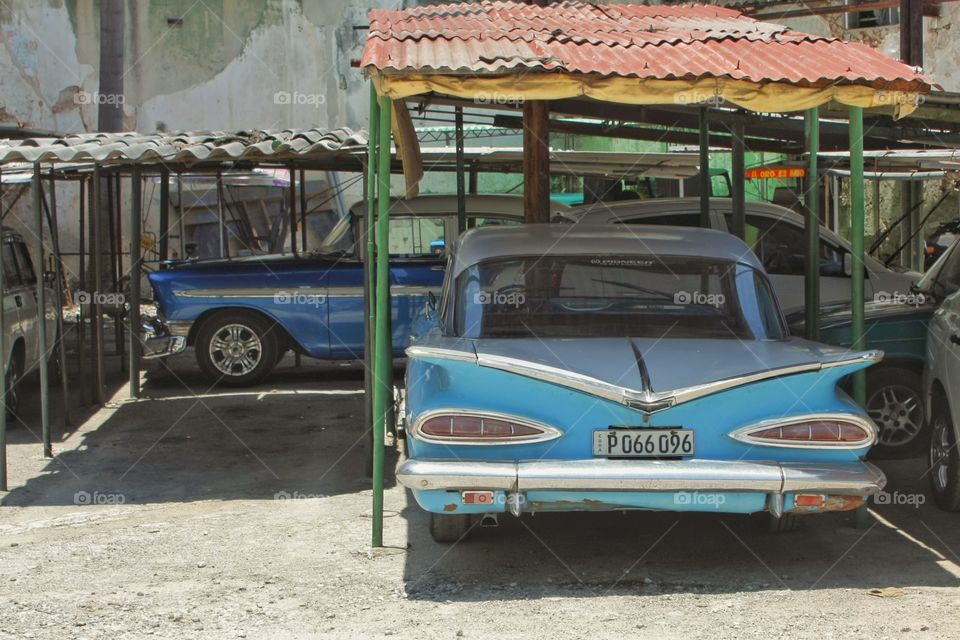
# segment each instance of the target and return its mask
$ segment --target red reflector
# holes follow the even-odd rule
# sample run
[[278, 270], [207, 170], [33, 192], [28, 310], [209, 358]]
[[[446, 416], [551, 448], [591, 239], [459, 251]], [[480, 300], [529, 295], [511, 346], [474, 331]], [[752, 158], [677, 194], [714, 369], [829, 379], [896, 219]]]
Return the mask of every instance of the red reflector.
[[446, 438], [493, 439], [526, 438], [542, 434], [543, 430], [532, 426], [496, 418], [467, 415], [450, 414], [433, 416], [422, 423], [419, 430], [423, 435]]
[[489, 505], [494, 503], [494, 492], [490, 491], [464, 491], [461, 495], [462, 503], [467, 504]]
[[795, 504], [799, 507], [819, 507], [823, 505], [825, 500], [824, 496], [819, 494], [797, 494], [795, 497]]

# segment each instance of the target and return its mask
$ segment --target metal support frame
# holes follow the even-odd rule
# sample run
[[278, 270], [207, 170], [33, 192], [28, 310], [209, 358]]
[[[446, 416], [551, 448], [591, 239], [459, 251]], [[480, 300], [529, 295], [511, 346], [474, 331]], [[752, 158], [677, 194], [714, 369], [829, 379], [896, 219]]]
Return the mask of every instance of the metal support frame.
[[746, 231], [745, 196], [745, 145], [744, 141], [745, 129], [743, 122], [736, 122], [731, 126], [732, 142], [732, 173], [731, 177], [732, 185], [732, 233], [741, 239], [745, 239]]
[[131, 176], [132, 190], [129, 237], [130, 245], [130, 259], [129, 270], [130, 284], [129, 288], [130, 294], [128, 319], [129, 347], [129, 394], [131, 398], [138, 398], [140, 394], [140, 347], [139, 342], [140, 310], [141, 228], [142, 204], [142, 187], [141, 172], [139, 168], [134, 168]]
[[291, 252], [294, 257], [298, 256], [297, 241], [297, 209], [296, 184], [295, 171], [293, 165], [290, 165], [288, 169], [289, 175], [288, 200], [289, 210], [289, 220], [290, 228], [289, 232], [290, 240]]
[[808, 157], [805, 198], [806, 222], [807, 254], [805, 266], [805, 338], [816, 341], [819, 337], [820, 275], [820, 259], [819, 255], [820, 233], [819, 207], [820, 195], [820, 179], [818, 171], [819, 131], [819, 111], [816, 107], [805, 111], [805, 138]]
[[159, 233], [159, 258], [161, 261], [169, 259], [169, 210], [170, 190], [169, 186], [170, 172], [166, 167], [161, 167], [160, 174]]
[[704, 228], [710, 228], [709, 209], [710, 191], [709, 142], [708, 108], [702, 106], [699, 110], [699, 175], [698, 173], [700, 208], [700, 226]]
[[43, 449], [43, 456], [49, 458], [53, 456], [51, 441], [49, 407], [49, 385], [48, 372], [49, 354], [46, 318], [47, 314], [46, 303], [46, 286], [44, 280], [44, 271], [43, 220], [41, 168], [39, 163], [34, 163], [32, 184], [33, 194], [33, 208], [36, 232], [35, 258], [36, 262], [35, 267], [37, 283], [37, 305], [38, 341], [41, 402], [41, 426]]
[[389, 272], [389, 233], [391, 104], [388, 97], [379, 97], [379, 124], [378, 129], [379, 147], [377, 155], [377, 185], [376, 202], [377, 206], [376, 239], [375, 357], [374, 364], [373, 403], [374, 420], [373, 429], [373, 516], [372, 547], [382, 546], [383, 506], [384, 439], [387, 419], [387, 403], [392, 401], [392, 389], [388, 379], [392, 368], [392, 360], [389, 346], [391, 311]]
[[90, 243], [93, 272], [92, 276], [93, 286], [89, 287], [93, 340], [93, 369], [94, 401], [101, 405], [106, 405], [104, 361], [104, 343], [102, 309], [100, 302], [99, 289], [101, 285], [103, 272], [103, 254], [101, 226], [104, 182], [101, 166], [97, 163], [94, 167], [93, 180], [93, 195], [94, 205], [90, 213], [91, 226]]
[[463, 111], [462, 107], [458, 106], [455, 109], [456, 180], [457, 198], [457, 213], [458, 227], [461, 234], [467, 229], [466, 204], [464, 165], [464, 134]]
[[223, 186], [222, 171], [218, 170], [216, 175], [217, 185], [218, 230], [218, 242], [220, 258], [229, 258], [229, 252], [226, 240], [226, 227], [223, 208], [225, 196]]
[[[862, 350], [864, 346], [865, 320], [864, 315], [864, 236], [865, 226], [864, 179], [863, 108], [851, 106], [849, 110], [851, 219], [852, 272], [851, 281], [851, 303], [852, 319], [851, 334], [853, 351]], [[861, 370], [853, 374], [853, 399], [861, 405], [865, 404], [866, 396], [866, 385], [865, 372]]]
[[[56, 345], [60, 366], [59, 367], [60, 381], [62, 398], [64, 427], [72, 424], [70, 413], [68, 375], [66, 364], [66, 353], [64, 337], [63, 313], [65, 284], [63, 278], [62, 260], [59, 242], [59, 222], [57, 216], [56, 181], [54, 175], [53, 167], [51, 165], [50, 178], [50, 206], [47, 212], [47, 222], [50, 229], [55, 271], [55, 290], [57, 314]], [[82, 205], [82, 188], [81, 190], [81, 207]]]
[[365, 465], [369, 475], [372, 479], [375, 460], [374, 448], [373, 371], [374, 362], [375, 290], [375, 252], [374, 226], [376, 215], [377, 147], [378, 142], [379, 106], [376, 92], [372, 82], [370, 86], [367, 162], [365, 177], [365, 194], [367, 206], [365, 231], [366, 235], [366, 249], [364, 258], [364, 287], [365, 293], [364, 362], [365, 410], [366, 424], [370, 430], [370, 446]]
[[550, 123], [548, 102], [541, 100], [527, 100], [523, 105], [523, 143], [524, 221], [528, 223], [542, 223], [549, 222], [550, 213], [549, 144]]

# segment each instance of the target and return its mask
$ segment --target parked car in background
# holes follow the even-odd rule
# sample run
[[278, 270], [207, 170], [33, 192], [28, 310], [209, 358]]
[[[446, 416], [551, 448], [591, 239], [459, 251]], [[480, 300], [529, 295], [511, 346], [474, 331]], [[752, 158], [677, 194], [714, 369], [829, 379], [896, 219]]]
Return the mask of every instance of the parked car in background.
[[[870, 453], [883, 457], [905, 457], [925, 451], [929, 443], [929, 425], [923, 392], [923, 376], [929, 320], [942, 300], [960, 287], [960, 251], [951, 247], [908, 293], [894, 296], [877, 295], [876, 299], [865, 304], [865, 349], [884, 351], [884, 360], [867, 371], [867, 388], [866, 409], [880, 429], [877, 444]], [[825, 305], [820, 312], [819, 339], [828, 344], [850, 348], [852, 344], [852, 321], [850, 304]], [[804, 313], [800, 311], [787, 316], [791, 331], [797, 335], [804, 335]]]
[[[249, 385], [262, 380], [289, 349], [314, 358], [337, 360], [364, 358], [364, 258], [366, 250], [366, 202], [360, 202], [330, 232], [320, 247], [306, 254], [260, 256], [182, 263], [149, 275], [159, 314], [145, 323], [145, 358], [166, 357], [193, 346], [198, 364], [209, 381], [235, 386]], [[401, 356], [409, 341], [413, 319], [424, 305], [430, 292], [439, 293], [445, 263], [444, 242], [457, 238], [457, 197], [444, 195], [392, 201], [390, 212], [390, 267], [394, 354]], [[522, 219], [522, 197], [506, 195], [469, 195], [466, 201], [469, 227], [520, 223]], [[559, 216], [569, 208], [554, 202], [552, 211]]]
[[800, 514], [853, 509], [885, 484], [883, 473], [862, 459], [876, 438], [876, 426], [861, 408], [835, 387], [840, 378], [880, 360], [879, 352], [856, 352], [790, 337], [769, 281], [758, 259], [739, 238], [712, 230], [659, 226], [616, 227], [541, 225], [477, 229], [464, 235], [454, 250], [440, 301], [430, 309], [433, 325], [407, 348], [406, 396], [400, 416], [409, 456], [397, 468], [397, 478], [431, 516], [430, 531], [437, 541], [461, 540], [478, 517], [543, 512], [641, 509], [769, 514], [774, 530], [793, 528]]
[[929, 473], [933, 494], [938, 505], [945, 510], [954, 511], [960, 510], [960, 453], [957, 448], [960, 419], [960, 389], [957, 382], [960, 378], [960, 367], [957, 362], [960, 357], [960, 249], [960, 241], [953, 244], [928, 273], [921, 284], [935, 295], [943, 296], [942, 301], [930, 319], [926, 345], [926, 365], [924, 371], [924, 400], [930, 423]]
[[[38, 279], [29, 250], [20, 235], [8, 229], [2, 229], [2, 255], [4, 274], [3, 290], [4, 320], [4, 346], [3, 361], [6, 367], [4, 402], [8, 415], [16, 415], [19, 408], [19, 390], [24, 376], [38, 366], [41, 356], [39, 341], [38, 302]], [[57, 337], [56, 292], [48, 287], [45, 289], [46, 311], [46, 323], [49, 345], [55, 345]], [[54, 356], [50, 379], [55, 383], [58, 378], [55, 368], [57, 364]], [[54, 348], [51, 354], [59, 354]]]
[[[748, 201], [746, 207], [747, 243], [763, 264], [782, 306], [788, 313], [804, 307], [804, 284], [806, 241], [803, 217], [790, 209], [764, 202]], [[577, 209], [573, 212], [585, 223], [611, 223], [699, 227], [700, 203], [699, 198], [680, 198], [611, 203], [598, 203]], [[826, 304], [850, 301], [851, 245], [826, 228], [821, 226], [820, 263], [821, 304]], [[890, 269], [868, 254], [864, 260], [866, 268], [865, 299], [873, 299], [875, 294], [906, 295], [921, 274]], [[732, 200], [728, 198], [710, 198], [710, 226], [714, 229], [729, 232], [732, 228]]]

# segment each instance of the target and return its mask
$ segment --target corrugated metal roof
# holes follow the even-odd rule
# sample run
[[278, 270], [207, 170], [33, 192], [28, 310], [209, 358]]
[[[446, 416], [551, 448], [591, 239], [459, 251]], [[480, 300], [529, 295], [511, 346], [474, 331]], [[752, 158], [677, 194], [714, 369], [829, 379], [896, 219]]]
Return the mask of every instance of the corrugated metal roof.
[[354, 151], [367, 145], [367, 132], [342, 128], [330, 130], [313, 129], [301, 130], [218, 132], [190, 132], [143, 134], [134, 132], [118, 133], [92, 133], [72, 134], [57, 138], [0, 139], [0, 164], [44, 162], [67, 163], [92, 162], [103, 164], [155, 164], [166, 163], [186, 165], [209, 163], [246, 161], [279, 162], [324, 157]]
[[521, 70], [565, 72], [656, 79], [696, 79], [714, 77], [759, 82], [785, 82], [803, 86], [820, 86], [839, 82], [862, 84], [878, 89], [926, 92], [933, 84], [910, 67], [864, 44], [805, 34], [780, 25], [758, 21], [730, 8], [701, 5], [599, 5], [571, 0], [543, 7], [499, 0], [474, 3], [437, 4], [398, 10], [371, 10], [370, 31], [360, 64], [390, 74], [407, 72], [463, 75], [502, 74]]

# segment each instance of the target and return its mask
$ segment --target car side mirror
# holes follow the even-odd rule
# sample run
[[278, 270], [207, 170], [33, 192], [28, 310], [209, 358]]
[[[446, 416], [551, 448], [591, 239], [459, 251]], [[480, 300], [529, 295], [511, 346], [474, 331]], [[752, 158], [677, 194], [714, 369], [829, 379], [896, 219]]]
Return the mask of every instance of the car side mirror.
[[853, 270], [853, 265], [852, 254], [848, 252], [843, 252], [843, 271], [844, 275], [849, 277], [852, 276]]

